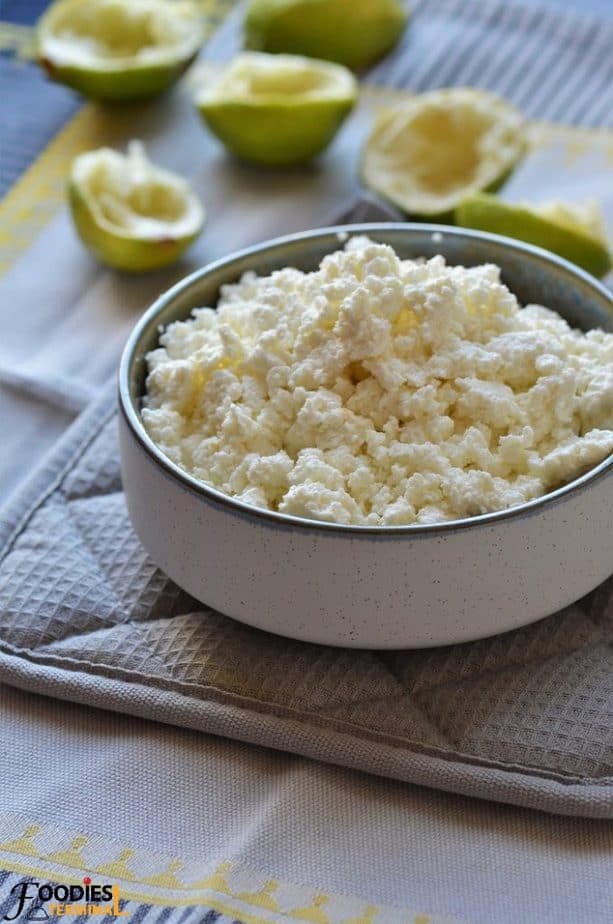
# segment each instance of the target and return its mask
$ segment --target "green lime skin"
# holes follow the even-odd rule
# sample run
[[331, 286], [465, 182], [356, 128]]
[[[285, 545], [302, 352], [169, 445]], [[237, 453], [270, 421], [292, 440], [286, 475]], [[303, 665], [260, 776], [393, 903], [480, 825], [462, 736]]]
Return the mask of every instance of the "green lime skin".
[[176, 261], [201, 233], [202, 228], [197, 229], [193, 234], [177, 239], [170, 237], [153, 240], [138, 240], [100, 227], [86, 199], [80, 192], [74, 182], [68, 181], [68, 200], [74, 224], [81, 241], [97, 258], [100, 262], [112, 268], [128, 273], [142, 273], [164, 267]]
[[[402, 212], [409, 221], [418, 221], [429, 222], [437, 224], [460, 224], [457, 220], [457, 208], [443, 211], [432, 211], [421, 209], [414, 210], [409, 211], [392, 198], [376, 188], [374, 191], [386, 202], [394, 208]], [[512, 174], [515, 168], [515, 165], [486, 187], [486, 191], [494, 193], [500, 189]], [[364, 172], [362, 166], [360, 166], [360, 178], [363, 186], [369, 189], [369, 185], [364, 176]]]
[[407, 24], [408, 14], [398, 0], [251, 0], [247, 12], [244, 27], [246, 48], [273, 53], [297, 54], [336, 62], [352, 69], [361, 69], [370, 66], [390, 51], [399, 40]]
[[345, 99], [319, 100], [294, 106], [291, 102], [262, 105], [246, 102], [201, 102], [196, 105], [204, 122], [232, 153], [246, 162], [270, 167], [295, 165], [309, 161], [328, 146], [355, 103], [355, 96], [349, 96]]
[[481, 194], [469, 197], [459, 205], [454, 214], [456, 225], [498, 234], [520, 240], [548, 250], [570, 261], [597, 277], [605, 276], [613, 267], [611, 255], [605, 243], [579, 231], [574, 231], [537, 214], [530, 209], [504, 202], [492, 195]]
[[105, 103], [116, 103], [146, 100], [159, 95], [165, 91], [177, 81], [192, 63], [196, 56], [197, 52], [185, 59], [162, 65], [136, 67], [122, 70], [111, 70], [105, 71], [89, 69], [84, 67], [61, 65], [47, 57], [39, 55], [39, 63], [51, 79], [70, 87], [88, 98]]

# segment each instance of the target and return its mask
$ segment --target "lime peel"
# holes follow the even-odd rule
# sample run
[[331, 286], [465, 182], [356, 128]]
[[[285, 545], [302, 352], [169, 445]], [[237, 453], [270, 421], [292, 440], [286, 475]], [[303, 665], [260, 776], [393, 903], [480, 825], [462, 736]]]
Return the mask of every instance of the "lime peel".
[[572, 231], [579, 231], [602, 243], [607, 243], [607, 235], [601, 210], [596, 200], [590, 200], [583, 203], [571, 203], [555, 200], [536, 205], [524, 202], [517, 203], [523, 207], [529, 209], [561, 226], [565, 227]]
[[37, 29], [37, 52], [40, 63], [54, 80], [66, 84], [84, 95], [104, 101], [118, 101], [147, 98], [159, 94], [177, 80], [194, 59], [204, 41], [202, 17], [197, 7], [187, 0], [170, 3], [165, 0], [71, 0], [56, 0], [40, 19]]
[[361, 176], [365, 184], [408, 214], [437, 219], [446, 218], [469, 193], [497, 188], [513, 170], [525, 151], [524, 119], [519, 111], [505, 100], [491, 93], [473, 88], [455, 87], [437, 90], [414, 96], [381, 111], [376, 118], [362, 153]]
[[69, 200], [75, 227], [84, 244], [105, 264], [129, 272], [139, 272], [159, 268], [176, 260], [201, 232], [205, 219], [204, 209], [187, 182], [175, 174], [150, 163], [141, 142], [134, 141], [129, 144], [126, 156], [107, 147], [80, 155], [73, 161], [69, 181]]
[[523, 203], [511, 204], [491, 195], [482, 194], [469, 197], [457, 207], [455, 214], [456, 223], [462, 226], [499, 234], [524, 241], [551, 251], [576, 264], [596, 276], [604, 276], [613, 266], [613, 261], [607, 240], [603, 222], [596, 203], [587, 203], [583, 205], [555, 202], [538, 205], [528, 205]]
[[367, 67], [387, 53], [398, 41], [407, 23], [408, 13], [399, 0], [294, 0], [250, 0], [245, 20], [245, 43], [247, 48], [268, 52], [296, 54], [332, 61], [354, 69]]
[[237, 56], [196, 93], [194, 102], [204, 122], [232, 153], [247, 161], [268, 166], [290, 165], [307, 161], [322, 151], [331, 141], [357, 100], [357, 84], [352, 74], [345, 67], [299, 56], [246, 52]]

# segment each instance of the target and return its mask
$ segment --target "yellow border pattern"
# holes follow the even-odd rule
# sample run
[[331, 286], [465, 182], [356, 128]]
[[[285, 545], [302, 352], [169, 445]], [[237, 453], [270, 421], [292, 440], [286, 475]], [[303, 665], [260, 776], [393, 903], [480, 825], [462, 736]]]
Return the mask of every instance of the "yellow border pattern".
[[3, 813], [0, 817], [0, 869], [35, 878], [39, 881], [78, 885], [86, 874], [96, 881], [118, 885], [120, 897], [140, 903], [168, 907], [210, 908], [238, 919], [245, 924], [278, 924], [289, 921], [316, 924], [459, 924], [449, 917], [370, 903], [366, 899], [332, 893], [306, 885], [286, 882], [233, 860], [209, 863], [192, 859], [180, 859], [126, 845], [97, 834], [73, 833], [54, 823], [39, 823], [12, 813]]
[[[119, 110], [109, 109], [90, 103], [85, 105], [56, 135], [35, 161], [11, 188], [0, 202], [0, 276], [4, 275], [32, 244], [48, 222], [65, 203], [65, 185], [69, 166], [74, 157], [86, 150], [102, 146], [112, 146], [123, 143], [127, 116]], [[2, 22], [0, 26], [0, 50], [11, 51], [19, 58], [34, 58], [34, 28]], [[205, 19], [205, 30], [208, 38], [235, 4], [236, 0], [197, 0]]]
[[59, 132], [33, 164], [12, 187], [0, 203], [0, 276], [10, 269], [22, 253], [28, 249], [45, 226], [65, 202], [65, 188], [68, 166], [74, 157], [85, 150], [105, 145], [113, 146], [120, 134], [114, 127], [113, 116], [92, 105], [85, 105]]
[[19, 59], [24, 60], [32, 60], [35, 56], [35, 36], [33, 27], [7, 22], [0, 22], [0, 51], [5, 52], [9, 52]]

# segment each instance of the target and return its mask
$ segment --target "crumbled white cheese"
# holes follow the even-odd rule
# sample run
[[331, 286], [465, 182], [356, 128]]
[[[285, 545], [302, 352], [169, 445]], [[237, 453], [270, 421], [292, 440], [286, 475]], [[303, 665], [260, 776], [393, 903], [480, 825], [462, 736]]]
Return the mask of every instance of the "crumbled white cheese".
[[172, 323], [160, 337], [160, 347], [148, 355], [147, 394], [142, 416], [149, 435], [174, 462], [200, 480], [249, 504], [303, 517], [349, 524], [381, 525], [438, 522], [516, 506], [578, 476], [613, 452], [613, 336], [596, 329], [585, 334], [572, 330], [556, 312], [533, 304], [522, 309], [513, 294], [501, 283], [497, 266], [449, 267], [440, 255], [427, 261], [400, 260], [391, 247], [357, 237], [324, 259], [318, 271], [306, 273], [288, 267], [262, 279], [249, 272], [236, 284], [223, 287], [217, 309], [199, 308], [188, 321]]

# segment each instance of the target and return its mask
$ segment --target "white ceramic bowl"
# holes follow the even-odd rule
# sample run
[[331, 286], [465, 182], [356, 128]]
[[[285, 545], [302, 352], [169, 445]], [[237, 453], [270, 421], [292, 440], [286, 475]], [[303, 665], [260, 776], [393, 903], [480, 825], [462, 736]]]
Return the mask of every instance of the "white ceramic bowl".
[[439, 226], [389, 224], [340, 227], [301, 234], [257, 246], [195, 272], [158, 299], [135, 327], [121, 360], [119, 388], [122, 474], [129, 513], [140, 540], [155, 561], [179, 585], [207, 605], [252, 626], [297, 639], [340, 646], [376, 648], [426, 647], [466, 641], [516, 628], [550, 614], [590, 591], [612, 571], [613, 458], [609, 458], [580, 478], [543, 497], [513, 509], [437, 525], [372, 528], [321, 523], [258, 509], [226, 496], [186, 474], [161, 453], [143, 428], [139, 411], [145, 376], [145, 354], [157, 344], [160, 326], [188, 317], [193, 307], [216, 304], [219, 288], [251, 268], [261, 274], [289, 265], [312, 271], [326, 253], [339, 248], [339, 235], [362, 233], [392, 245], [402, 257], [444, 255], [450, 263], [470, 265], [494, 261], [522, 303], [533, 302], [554, 307], [576, 327], [611, 327], [611, 294], [589, 275], [539, 249], [491, 235]]

